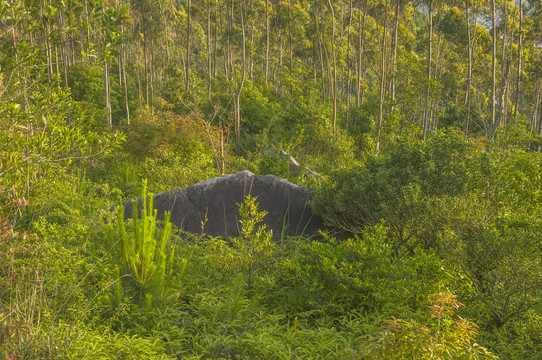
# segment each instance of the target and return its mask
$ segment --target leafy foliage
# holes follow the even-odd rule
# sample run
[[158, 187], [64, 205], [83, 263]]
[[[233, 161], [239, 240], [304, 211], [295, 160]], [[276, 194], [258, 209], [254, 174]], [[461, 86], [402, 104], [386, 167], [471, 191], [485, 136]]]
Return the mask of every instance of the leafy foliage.
[[241, 262], [245, 264], [247, 275], [247, 285], [250, 290], [252, 286], [252, 279], [255, 272], [263, 268], [273, 255], [272, 231], [267, 231], [265, 225], [258, 225], [263, 219], [267, 212], [259, 212], [255, 197], [247, 196], [244, 203], [239, 204], [239, 213], [241, 217], [239, 221], [241, 225], [241, 232], [240, 237], [232, 238], [231, 242], [239, 256]]
[[[364, 227], [383, 221], [391, 228], [390, 238], [394, 246], [412, 249], [417, 246], [432, 247], [436, 245], [431, 234], [431, 221], [425, 217], [432, 199], [444, 195], [453, 196], [463, 194], [471, 188], [480, 186], [487, 169], [484, 153], [472, 142], [464, 139], [459, 133], [442, 131], [424, 143], [401, 142], [389, 154], [369, 157], [364, 165], [335, 171], [320, 191], [316, 193], [312, 203], [313, 210], [328, 223], [354, 233], [362, 231]], [[420, 226], [420, 221], [429, 221]]]
[[[539, 269], [542, 208], [542, 95], [539, 2], [498, 2], [498, 39], [485, 24], [493, 15], [484, 2], [431, 2], [427, 4], [399, 1], [174, 1], [157, 3], [147, 0], [0, 1], [0, 357], [8, 359], [74, 358], [231, 359], [495, 358], [494, 354], [513, 360], [538, 358], [542, 352], [542, 280]], [[153, 192], [163, 192], [245, 167], [323, 189], [314, 195], [313, 209], [333, 228], [316, 240], [283, 238], [274, 244], [253, 197], [240, 204], [241, 236], [227, 240], [200, 234], [184, 234], [166, 221], [158, 223], [143, 177]], [[290, 174], [288, 162], [265, 155], [270, 147], [284, 150], [325, 178], [324, 183]], [[143, 192], [141, 217], [125, 223], [122, 213], [103, 211], [119, 199], [138, 197]], [[240, 139], [238, 153], [231, 151], [236, 138]], [[433, 301], [429, 315], [425, 307], [428, 297]]]
[[370, 344], [367, 359], [373, 359], [451, 359], [497, 359], [499, 358], [475, 342], [477, 334], [477, 326], [466, 319], [454, 315], [455, 310], [461, 305], [452, 294], [438, 293], [432, 296], [432, 304], [430, 308], [430, 318], [425, 325], [412, 321], [395, 319], [387, 321], [388, 327], [384, 333]]
[[287, 260], [286, 266], [290, 273], [281, 286], [302, 290], [296, 299], [289, 299], [290, 306], [297, 304], [297, 311], [317, 309], [331, 314], [354, 310], [377, 311], [382, 313], [415, 310], [424, 302], [427, 295], [439, 289], [446, 282], [446, 274], [442, 271], [439, 260], [431, 253], [427, 253], [421, 250], [412, 255], [403, 253], [394, 253], [393, 248], [386, 243], [388, 229], [380, 224], [366, 229], [360, 236], [342, 241], [327, 237], [325, 242], [315, 242], [300, 245], [296, 255]]

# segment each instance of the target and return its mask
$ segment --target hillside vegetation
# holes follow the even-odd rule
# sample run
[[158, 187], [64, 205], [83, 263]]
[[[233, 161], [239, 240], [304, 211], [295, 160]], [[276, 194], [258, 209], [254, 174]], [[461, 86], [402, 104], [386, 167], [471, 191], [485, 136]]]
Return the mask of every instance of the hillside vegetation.
[[[542, 353], [542, 4], [538, 1], [440, 1], [172, 0], [0, 0], [0, 359], [538, 359]], [[315, 189], [310, 207], [328, 226], [318, 238], [282, 238], [277, 242], [263, 223], [257, 197], [239, 202], [240, 236], [228, 239], [181, 232], [168, 220], [156, 221], [151, 195], [244, 169], [263, 175], [272, 174]], [[137, 196], [146, 199], [141, 219], [124, 221], [122, 211], [100, 211]], [[288, 160], [267, 151], [271, 148], [287, 152], [324, 179], [290, 171]]]

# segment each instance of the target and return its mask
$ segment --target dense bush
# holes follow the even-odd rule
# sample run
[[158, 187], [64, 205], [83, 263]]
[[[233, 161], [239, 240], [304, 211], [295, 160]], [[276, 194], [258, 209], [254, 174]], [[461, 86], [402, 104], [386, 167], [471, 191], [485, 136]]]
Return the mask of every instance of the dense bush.
[[419, 249], [434, 249], [454, 275], [455, 286], [460, 295], [470, 299], [464, 311], [474, 317], [481, 325], [499, 328], [509, 322], [513, 323], [540, 305], [541, 276], [537, 268], [541, 254], [538, 236], [541, 230], [541, 185], [539, 172], [542, 162], [541, 154], [532, 154], [516, 143], [505, 145], [504, 149], [486, 149], [454, 132], [439, 132], [425, 143], [403, 143], [389, 153], [369, 158], [364, 165], [335, 172], [314, 197], [313, 209], [330, 224], [358, 233], [368, 226], [383, 223], [390, 229], [385, 242], [397, 250], [415, 252]]
[[409, 218], [417, 216], [425, 211], [423, 202], [430, 198], [444, 195], [451, 196], [462, 194], [473, 188], [480, 188], [484, 175], [488, 173], [484, 152], [473, 143], [463, 138], [458, 132], [442, 132], [435, 134], [427, 143], [400, 142], [389, 154], [377, 155], [368, 158], [365, 164], [335, 171], [320, 191], [316, 192], [312, 205], [313, 210], [330, 225], [338, 226], [353, 232], [360, 232], [365, 227], [384, 221], [395, 231], [402, 234], [396, 234], [396, 246], [408, 246], [411, 241], [429, 241], [429, 239], [416, 239], [416, 232], [409, 233], [405, 223]]
[[329, 314], [344, 314], [353, 310], [395, 314], [402, 311], [416, 311], [426, 300], [429, 295], [445, 285], [447, 276], [438, 259], [434, 254], [418, 250], [415, 254], [399, 253], [386, 243], [388, 229], [380, 225], [366, 229], [360, 236], [342, 241], [327, 237], [325, 241], [300, 244], [294, 256], [288, 256], [284, 261], [286, 272], [280, 284], [283, 289], [278, 293], [288, 297], [282, 301], [279, 297], [275, 302], [275, 307], [282, 303], [288, 312], [308, 311], [317, 310]]

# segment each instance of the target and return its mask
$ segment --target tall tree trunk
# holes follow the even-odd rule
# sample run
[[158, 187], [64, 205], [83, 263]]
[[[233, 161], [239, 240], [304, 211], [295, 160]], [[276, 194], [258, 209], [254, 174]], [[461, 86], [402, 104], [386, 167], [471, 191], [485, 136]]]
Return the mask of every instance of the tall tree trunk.
[[368, 0], [364, 0], [364, 4], [363, 15], [362, 19], [360, 19], [359, 30], [359, 50], [358, 73], [356, 97], [356, 105], [359, 107], [362, 103], [362, 99], [361, 80], [363, 72], [363, 61], [365, 37], [366, 20], [366, 16], [368, 8]]
[[423, 120], [423, 141], [427, 140], [429, 130], [428, 123], [429, 102], [431, 89], [431, 86], [432, 52], [433, 22], [433, 1], [429, 0], [428, 6], [429, 22], [429, 35], [428, 46], [427, 69], [427, 77], [428, 83], [426, 88], [425, 101]]
[[246, 65], [245, 33], [244, 20], [243, 8], [242, 4], [242, 0], [239, 0], [239, 9], [241, 32], [241, 49], [242, 53], [241, 64], [241, 78], [236, 92], [235, 101], [235, 121], [236, 143], [236, 152], [238, 156], [240, 152], [240, 98], [243, 88], [245, 79]]
[[139, 63], [136, 63], [135, 72], [138, 90], [138, 105], [141, 105], [144, 101], [144, 91], [142, 83], [142, 75], [141, 75]]
[[66, 39], [65, 38], [63, 42], [61, 38], [61, 49], [61, 55], [63, 66], [64, 83], [65, 87], [68, 87], [68, 78], [67, 71], [69, 58], [68, 56], [68, 52], [65, 45], [64, 41], [66, 41]]
[[326, 66], [325, 67], [323, 62], [322, 67], [322, 71], [327, 71], [330, 84], [330, 88], [327, 89], [327, 95], [331, 94], [332, 96], [333, 84], [333, 73], [331, 64], [326, 44], [325, 33], [325, 29], [323, 32], [322, 30], [321, 46], [323, 50], [323, 53], [325, 61], [325, 65], [328, 65]]
[[398, 39], [399, 17], [399, 10], [400, 10], [399, 6], [400, 0], [395, 0], [395, 9], [394, 26], [393, 33], [394, 31], [393, 42], [393, 48], [392, 69], [391, 74], [390, 93], [390, 97], [392, 104], [395, 102], [396, 82], [396, 69], [397, 59]]
[[350, 0], [349, 7], [349, 21], [348, 25], [347, 48], [347, 55], [346, 59], [347, 73], [347, 82], [346, 89], [347, 93], [346, 100], [346, 106], [347, 110], [346, 115], [346, 128], [348, 128], [349, 118], [349, 114], [351, 98], [351, 82], [352, 66], [354, 63], [350, 56], [352, 40], [351, 31], [353, 15], [353, 0]]
[[312, 55], [313, 79], [316, 83], [317, 82], [318, 76], [318, 55], [317, 48], [318, 50], [317, 44], [316, 31], [314, 37], [313, 35], [312, 44]]
[[291, 17], [291, 5], [290, 0], [288, 0], [288, 22], [289, 42], [289, 55], [290, 59], [289, 63], [289, 67], [290, 73], [293, 69], [293, 45], [292, 36]]
[[[291, 4], [290, 0], [288, 0], [288, 30], [289, 36], [288, 34], [289, 40], [289, 72], [290, 72], [289, 76], [292, 77], [293, 65], [293, 44], [292, 37], [291, 16]], [[290, 94], [293, 94], [293, 88], [291, 84], [290, 85]]]
[[60, 74], [59, 65], [59, 46], [57, 45], [54, 46], [55, 52], [55, 62], [56, 74], [58, 75]]
[[[169, 45], [169, 35], [168, 31], [169, 27], [168, 25], [167, 16], [163, 16], [164, 36], [164, 42], [166, 53], [166, 65], [168, 68], [171, 64], [171, 59]], [[160, 6], [160, 11], [161, 13], [165, 11], [166, 10], [162, 10], [161, 6], [161, 2], [159, 2]], [[169, 76], [170, 72], [168, 70], [168, 75], [167, 79], [169, 80]]]
[[[43, 36], [45, 40], [45, 46], [46, 64], [48, 79], [49, 83], [51, 81], [52, 77], [52, 65], [51, 54], [50, 50], [51, 46], [49, 39], [49, 32], [50, 34], [49, 26], [49, 22], [47, 22], [43, 27]], [[46, 19], [44, 12], [46, 4], [44, 0], [43, 3], [40, 9], [40, 15], [41, 17]]]
[[213, 56], [213, 76], [215, 80], [217, 76], [218, 67], [217, 66], [218, 46], [218, 28], [217, 11], [217, 6], [215, 3], [214, 20], [214, 35]]
[[269, 63], [269, 54], [270, 40], [270, 36], [269, 31], [270, 33], [269, 20], [269, 0], [266, 0], [265, 5], [265, 12], [266, 40], [265, 61], [265, 81], [266, 85], [268, 83]]
[[519, 108], [521, 89], [521, 82], [522, 60], [522, 54], [523, 32], [523, 11], [522, 0], [519, 0], [519, 29], [518, 52], [517, 59], [518, 63], [517, 67], [516, 90], [516, 96], [514, 110], [514, 118], [517, 123], [517, 118], [519, 113], [518, 108]]
[[230, 43], [230, 37], [229, 33], [230, 29], [230, 24], [229, 7], [225, 3], [226, 11], [226, 15], [225, 20], [226, 18], [225, 31], [224, 28], [223, 19], [224, 18], [220, 17], [220, 21], [222, 37], [223, 59], [225, 79], [230, 80], [229, 63], [231, 50]]
[[154, 93], [154, 86], [156, 75], [156, 70], [154, 52], [155, 47], [154, 44], [154, 39], [151, 39], [150, 54], [151, 60], [150, 58], [149, 67], [149, 74], [150, 86], [149, 84], [150, 91], [149, 100], [149, 104], [153, 105]]
[[471, 38], [470, 27], [469, 4], [469, 0], [465, 0], [465, 13], [467, 30], [468, 54], [468, 60], [467, 81], [466, 98], [465, 102], [466, 110], [465, 133], [465, 137], [469, 135], [469, 130], [471, 114], [471, 101], [470, 97], [471, 93], [472, 73], [472, 54], [473, 46]]
[[[491, 12], [492, 34], [492, 69], [491, 82], [492, 90], [491, 88], [490, 109], [490, 125], [489, 138], [492, 139], [496, 130], [499, 124], [496, 120], [496, 112], [495, 104], [496, 98], [496, 44], [497, 40], [496, 35], [496, 17], [495, 0], [491, 0]], [[502, 103], [501, 106], [502, 109]]]
[[105, 90], [105, 94], [106, 106], [108, 123], [111, 128], [112, 126], [112, 112], [111, 108], [110, 91], [109, 67], [109, 64], [105, 60], [104, 67], [104, 72]]
[[[442, 33], [438, 35], [437, 47], [437, 51], [435, 59], [435, 70], [433, 75], [433, 78], [439, 81], [442, 79], [442, 75], [443, 67], [441, 60], [441, 56], [445, 51], [445, 47], [446, 43], [444, 39], [444, 35]], [[441, 99], [432, 99], [430, 103], [431, 103], [431, 107], [429, 121], [429, 127], [428, 127], [430, 131], [438, 131], [438, 126], [437, 122], [435, 118], [436, 111], [435, 111], [439, 103], [441, 103]]]
[[512, 53], [510, 50], [507, 54], [508, 42], [508, 18], [506, 0], [505, 0], [502, 24], [503, 22], [503, 36], [501, 54], [501, 87], [499, 99], [499, 108], [496, 112], [496, 117], [495, 124], [507, 124], [508, 110], [509, 86], [509, 75], [512, 61], [511, 60]]
[[325, 79], [324, 58], [323, 49], [319, 26], [318, 18], [318, 14], [316, 8], [314, 10], [315, 28], [316, 32], [316, 36], [318, 43], [318, 47], [319, 51], [321, 76], [321, 94], [322, 100], [325, 100]]
[[250, 5], [251, 3], [251, 15], [252, 17], [250, 35], [250, 58], [249, 73], [249, 77], [252, 81], [253, 78], [254, 62], [254, 48], [255, 50], [254, 41], [254, 31], [255, 27], [254, 10], [254, 0], [251, 0]]
[[337, 134], [336, 133], [337, 108], [337, 72], [336, 55], [334, 43], [335, 43], [335, 12], [331, 0], [327, 0], [331, 10], [332, 20], [332, 33], [331, 46], [333, 62], [333, 77], [332, 86], [333, 108], [333, 135]]
[[[88, 6], [88, 0], [84, 0], [84, 6], [87, 26], [86, 27], [86, 37], [87, 53], [90, 49], [91, 44], [90, 37], [90, 31], [91, 17], [89, 13]], [[84, 51], [83, 46], [83, 42], [81, 42], [81, 52], [83, 53]]]
[[186, 50], [186, 58], [185, 81], [185, 89], [189, 91], [190, 79], [190, 73], [189, 75], [190, 67], [190, 61], [191, 53], [190, 46], [191, 24], [191, 0], [188, 0], [187, 7], [187, 27]]
[[279, 29], [277, 39], [278, 37], [278, 58], [279, 56], [278, 66], [276, 67], [277, 79], [276, 83], [275, 84], [276, 91], [281, 95], [282, 95], [282, 76], [283, 54], [283, 46], [282, 35], [283, 33], [281, 29], [280, 31]]
[[211, 3], [209, 0], [207, 3], [207, 54], [208, 76], [208, 88], [207, 95], [209, 100], [211, 100], [212, 84], [212, 64], [211, 41]]
[[141, 15], [143, 23], [143, 27], [142, 31], [143, 37], [143, 53], [144, 61], [145, 83], [145, 101], [146, 105], [149, 105], [149, 97], [150, 93], [149, 88], [149, 66], [148, 62], [147, 39], [147, 34], [146, 27], [147, 29], [146, 18], [144, 8], [144, 1], [141, 6]]
[[229, 12], [230, 16], [229, 27], [230, 38], [229, 43], [229, 71], [233, 79], [236, 75], [235, 70], [235, 61], [234, 42], [231, 34], [235, 33], [234, 32], [234, 27], [235, 29], [234, 22], [235, 2], [232, 0], [231, 3], [231, 7]]
[[128, 90], [126, 72], [126, 45], [127, 44], [123, 43], [122, 48], [121, 63], [119, 64], [122, 70], [122, 76], [124, 87], [125, 108], [126, 110], [127, 124], [130, 125], [130, 114], [129, 107], [128, 94]]
[[539, 107], [540, 106], [541, 94], [541, 87], [540, 74], [538, 71], [537, 75], [536, 86], [535, 101], [531, 122], [530, 131], [531, 135], [536, 132], [538, 128], [537, 124]]
[[[68, 53], [67, 47], [68, 45], [67, 37], [60, 30], [59, 35], [60, 57], [62, 62], [63, 78], [65, 87], [68, 87], [67, 71]], [[61, 12], [58, 12], [58, 19], [59, 27], [63, 29], [64, 20]]]
[[379, 108], [377, 128], [377, 136], [376, 153], [378, 153], [380, 149], [380, 143], [381, 131], [383, 119], [383, 109], [385, 93], [386, 67], [386, 41], [387, 35], [388, 5], [388, 0], [386, 0], [385, 4], [384, 13], [384, 21], [382, 35], [381, 53], [380, 76], [380, 85]]

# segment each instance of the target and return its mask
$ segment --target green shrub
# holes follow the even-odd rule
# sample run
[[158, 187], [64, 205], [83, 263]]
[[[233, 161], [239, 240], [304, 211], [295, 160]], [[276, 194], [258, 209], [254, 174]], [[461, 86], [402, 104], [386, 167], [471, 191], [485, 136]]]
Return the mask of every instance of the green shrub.
[[257, 198], [250, 196], [246, 197], [244, 202], [238, 205], [241, 218], [240, 222], [241, 226], [241, 233], [239, 237], [230, 238], [230, 240], [247, 274], [247, 283], [248, 289], [252, 289], [252, 282], [253, 276], [257, 271], [262, 270], [273, 255], [272, 231], [266, 230], [266, 224], [258, 225], [267, 213], [266, 211], [258, 211]]
[[385, 220], [390, 229], [390, 241], [396, 248], [405, 247], [411, 250], [418, 245], [426, 248], [434, 246], [434, 235], [424, 229], [433, 227], [438, 218], [428, 219], [430, 223], [419, 223], [431, 207], [434, 198], [442, 196], [456, 196], [464, 193], [472, 188], [479, 188], [483, 182], [483, 176], [486, 172], [485, 157], [482, 151], [477, 149], [474, 144], [463, 138], [458, 132], [437, 132], [427, 143], [402, 142], [387, 155], [369, 157], [364, 165], [335, 171], [315, 194], [311, 204], [312, 208], [327, 224], [341, 228], [357, 234], [365, 228]]
[[321, 310], [329, 314], [342, 314], [357, 309], [369, 311], [391, 312], [398, 311], [413, 311], [423, 304], [428, 295], [440, 289], [448, 277], [435, 253], [418, 250], [412, 254], [397, 252], [386, 243], [388, 229], [381, 225], [366, 229], [361, 236], [341, 241], [328, 237], [325, 242], [312, 242], [299, 245], [296, 254], [285, 260], [284, 266], [289, 270], [279, 282], [281, 288], [275, 296], [280, 297], [274, 302], [282, 303], [287, 312]]

